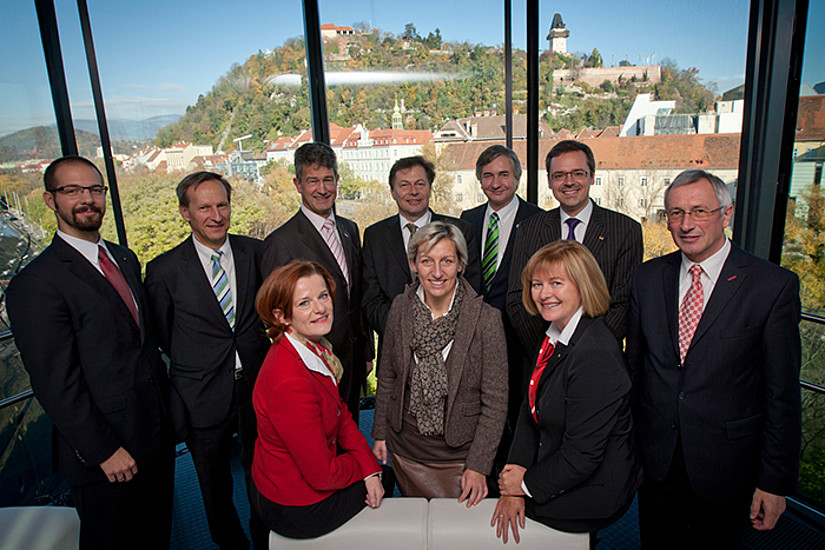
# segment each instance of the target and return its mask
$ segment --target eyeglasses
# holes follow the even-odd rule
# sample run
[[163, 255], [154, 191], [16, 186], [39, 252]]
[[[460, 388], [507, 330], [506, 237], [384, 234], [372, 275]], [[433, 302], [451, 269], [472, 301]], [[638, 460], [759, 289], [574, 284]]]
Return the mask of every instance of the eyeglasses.
[[583, 182], [587, 177], [589, 173], [586, 170], [579, 169], [568, 172], [562, 171], [555, 172], [551, 174], [551, 178], [554, 183], [563, 183], [567, 181], [568, 176], [572, 176], [573, 181], [577, 183]]
[[81, 197], [84, 191], [88, 191], [92, 197], [101, 197], [105, 195], [107, 191], [107, 187], [102, 185], [81, 186], [79, 185], [67, 185], [48, 190], [52, 193], [60, 193], [65, 196], [71, 198]]
[[708, 219], [715, 213], [726, 207], [721, 206], [710, 211], [699, 208], [688, 211], [686, 211], [679, 209], [675, 209], [666, 213], [668, 221], [673, 222], [680, 222], [686, 214], [695, 221], [703, 221]]

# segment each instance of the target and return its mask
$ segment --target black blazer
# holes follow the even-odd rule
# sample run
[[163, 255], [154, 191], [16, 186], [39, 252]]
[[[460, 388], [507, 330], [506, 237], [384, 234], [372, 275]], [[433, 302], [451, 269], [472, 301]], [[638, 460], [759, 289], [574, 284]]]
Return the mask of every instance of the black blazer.
[[[514, 224], [507, 243], [503, 257], [492, 281], [489, 291], [482, 285], [482, 294], [486, 302], [503, 312], [505, 311], [509, 272], [515, 240], [516, 228], [519, 224], [534, 215], [544, 211], [541, 208], [516, 196], [518, 203]], [[484, 221], [487, 202], [472, 209], [462, 212], [460, 219], [470, 224], [473, 230], [479, 254], [479, 258], [483, 258], [483, 249], [484, 245], [483, 238], [485, 228]]]
[[333, 325], [331, 331], [326, 337], [332, 345], [334, 354], [339, 358], [344, 368], [343, 378], [339, 384], [339, 391], [346, 401], [350, 395], [350, 390], [364, 383], [366, 376], [366, 361], [373, 359], [374, 353], [372, 342], [368, 339], [361, 307], [362, 280], [361, 275], [361, 251], [359, 230], [356, 224], [336, 214], [336, 225], [346, 258], [350, 280], [349, 291], [340, 267], [325, 241], [307, 217], [299, 210], [291, 219], [270, 234], [264, 241], [264, 252], [262, 260], [262, 274], [264, 279], [276, 268], [296, 259], [316, 261], [325, 267], [331, 274], [336, 286], [333, 310]]
[[[605, 316], [605, 321], [620, 341], [625, 337], [629, 297], [630, 281], [635, 267], [641, 263], [643, 256], [642, 234], [640, 224], [625, 215], [593, 204], [593, 210], [583, 243], [592, 253], [604, 274], [611, 301], [609, 310]], [[538, 349], [548, 324], [538, 316], [530, 316], [522, 304], [521, 272], [531, 256], [544, 245], [562, 238], [559, 207], [534, 216], [520, 225], [516, 231], [515, 243], [508, 281], [507, 312], [509, 320], [518, 333], [525, 351]]]
[[800, 305], [798, 277], [791, 272], [749, 254], [733, 245], [704, 311], [684, 361], [680, 366], [678, 343], [679, 273], [682, 259], [680, 251], [647, 262], [637, 269], [632, 285], [626, 352], [634, 385], [634, 411], [646, 476], [660, 481], [668, 471], [679, 436], [692, 489], [704, 498], [756, 487], [773, 494], [788, 495], [795, 491], [798, 474], [801, 426], [799, 374], [801, 353], [799, 331]]
[[[363, 267], [364, 290], [362, 303], [369, 325], [379, 336], [379, 343], [382, 339], [391, 304], [396, 296], [402, 293], [407, 285], [412, 283], [410, 266], [404, 244], [398, 215], [394, 215], [368, 227], [364, 234]], [[478, 294], [481, 289], [481, 278], [479, 254], [473, 231], [469, 224], [453, 217], [432, 213], [432, 221], [440, 221], [454, 224], [460, 229], [468, 245], [468, 262], [463, 276]]]
[[169, 425], [167, 416], [168, 382], [165, 368], [149, 325], [149, 307], [140, 278], [140, 267], [136, 256], [127, 248], [106, 242], [129, 286], [138, 308], [140, 322], [139, 327], [114, 287], [78, 252], [60, 237], [55, 235], [51, 245], [10, 282], [6, 294], [7, 310], [16, 342], [36, 396], [53, 423], [57, 433], [57, 455], [59, 466], [72, 485], [107, 481], [99, 465], [122, 446], [131, 454], [140, 468], [169, 454]]
[[536, 412], [538, 424], [533, 418], [525, 398], [518, 420], [508, 461], [528, 468], [523, 480], [533, 498], [527, 510], [536, 520], [561, 530], [593, 531], [605, 527], [631, 502], [641, 481], [641, 471], [633, 436], [630, 400], [630, 380], [618, 342], [602, 318], [591, 319], [582, 317], [568, 345], [558, 344], [542, 375], [537, 391]]
[[174, 391], [172, 395], [172, 411], [178, 437], [183, 436], [189, 426], [204, 428], [220, 424], [229, 413], [233, 395], [236, 350], [248, 381], [253, 384], [270, 344], [254, 306], [256, 293], [261, 283], [260, 273], [261, 241], [248, 237], [228, 235], [234, 262], [236, 284], [235, 307], [236, 319], [234, 332], [228, 324], [201, 263], [191, 236], [177, 246], [149, 262], [146, 269], [146, 288], [152, 310], [157, 339], [162, 349], [170, 358], [169, 372]]

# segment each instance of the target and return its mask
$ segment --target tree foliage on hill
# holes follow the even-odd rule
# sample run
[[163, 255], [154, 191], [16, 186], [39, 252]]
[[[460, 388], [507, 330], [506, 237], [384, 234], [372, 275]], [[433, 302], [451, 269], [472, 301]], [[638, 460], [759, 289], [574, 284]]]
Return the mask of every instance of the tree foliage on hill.
[[[356, 24], [361, 31], [345, 39], [326, 42], [325, 70], [330, 71], [388, 71], [437, 74], [433, 81], [330, 86], [326, 93], [330, 121], [345, 127], [360, 123], [369, 128], [390, 128], [394, 102], [403, 98], [408, 109], [406, 127], [435, 131], [450, 119], [473, 115], [477, 111], [504, 111], [504, 53], [502, 47], [490, 47], [479, 44], [444, 42], [438, 28], [425, 37], [410, 22], [398, 36]], [[214, 86], [208, 94], [200, 96], [178, 123], [162, 128], [155, 143], [164, 147], [181, 140], [228, 148], [232, 139], [248, 134], [254, 136], [245, 144], [256, 150], [263, 150], [265, 140], [274, 140], [280, 135], [294, 135], [311, 126], [306, 77], [304, 41], [296, 38], [269, 52], [258, 52], [240, 65], [234, 65]], [[560, 104], [560, 109], [552, 109], [546, 117], [553, 128], [603, 127], [622, 123], [636, 94], [654, 89], [644, 82], [621, 82], [612, 89], [591, 87], [583, 84], [571, 92], [558, 93], [553, 86], [553, 69], [563, 67], [600, 66], [604, 63], [596, 48], [584, 61], [577, 55], [563, 56], [543, 53], [540, 63], [540, 100], [543, 105]], [[696, 69], [679, 70], [673, 62], [667, 60], [663, 70], [663, 81], [654, 88], [658, 99], [677, 99], [677, 108], [690, 111], [705, 110], [713, 101], [713, 94], [700, 84]], [[521, 110], [526, 104], [526, 56], [523, 50], [513, 50], [514, 107]], [[288, 74], [301, 75], [302, 85], [297, 87], [283, 85], [275, 77]]]

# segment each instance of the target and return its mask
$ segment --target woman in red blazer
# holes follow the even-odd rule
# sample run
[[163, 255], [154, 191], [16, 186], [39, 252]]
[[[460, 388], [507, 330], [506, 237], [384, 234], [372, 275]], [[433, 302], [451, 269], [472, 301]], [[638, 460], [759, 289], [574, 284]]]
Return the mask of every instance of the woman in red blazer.
[[324, 337], [332, 327], [335, 285], [329, 273], [317, 262], [294, 261], [275, 270], [263, 284], [256, 298], [256, 309], [266, 325], [273, 342], [261, 368], [253, 393], [253, 403], [257, 418], [258, 432], [252, 468], [251, 504], [269, 529], [290, 538], [309, 538], [323, 535], [345, 523], [367, 505], [378, 508], [383, 496], [380, 474], [381, 468], [338, 393], [337, 384], [341, 376], [341, 363], [333, 354], [329, 343]]

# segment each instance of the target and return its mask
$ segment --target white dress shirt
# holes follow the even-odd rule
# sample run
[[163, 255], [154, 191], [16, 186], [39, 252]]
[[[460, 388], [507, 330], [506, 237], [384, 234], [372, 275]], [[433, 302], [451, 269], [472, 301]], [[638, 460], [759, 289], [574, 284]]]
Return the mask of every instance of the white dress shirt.
[[432, 212], [428, 210], [426, 213], [414, 221], [410, 221], [400, 214], [398, 216], [401, 228], [404, 247], [405, 257], [407, 254], [410, 239], [412, 235], [407, 225], [411, 223], [420, 229], [431, 222], [432, 218]]
[[561, 239], [566, 239], [569, 232], [569, 227], [566, 223], [567, 219], [574, 217], [579, 220], [580, 223], [574, 229], [575, 240], [580, 243], [583, 243], [586, 232], [593, 210], [593, 202], [589, 198], [584, 209], [575, 216], [570, 216], [560, 208], [561, 234]]
[[[502, 262], [515, 222], [515, 218], [519, 207], [519, 198], [515, 195], [510, 203], [497, 211], [499, 218], [498, 224], [499, 234], [496, 267], [496, 272]], [[483, 259], [484, 255], [484, 247], [486, 242], [489, 225], [490, 217], [494, 211], [488, 202], [483, 220], [480, 257]]]
[[[193, 236], [193, 241], [198, 258], [205, 273], [210, 286], [212, 286], [212, 255], [216, 252], [221, 252], [219, 263], [226, 273], [229, 282], [233, 305], [236, 315], [236, 323], [238, 322], [237, 289], [237, 281], [235, 272], [234, 259], [228, 236], [222, 246], [216, 251], [201, 243]], [[238, 371], [242, 369], [241, 361], [236, 349], [235, 354], [235, 370]]]
[[[703, 289], [703, 298], [702, 311], [704, 311], [713, 290], [732, 247], [729, 240], [725, 237], [725, 242], [721, 249], [708, 258], [698, 264], [702, 270], [700, 277]], [[680, 269], [679, 284], [679, 300], [678, 304], [680, 308], [684, 298], [692, 284], [692, 277], [688, 270], [695, 264], [682, 253], [682, 260]]]

